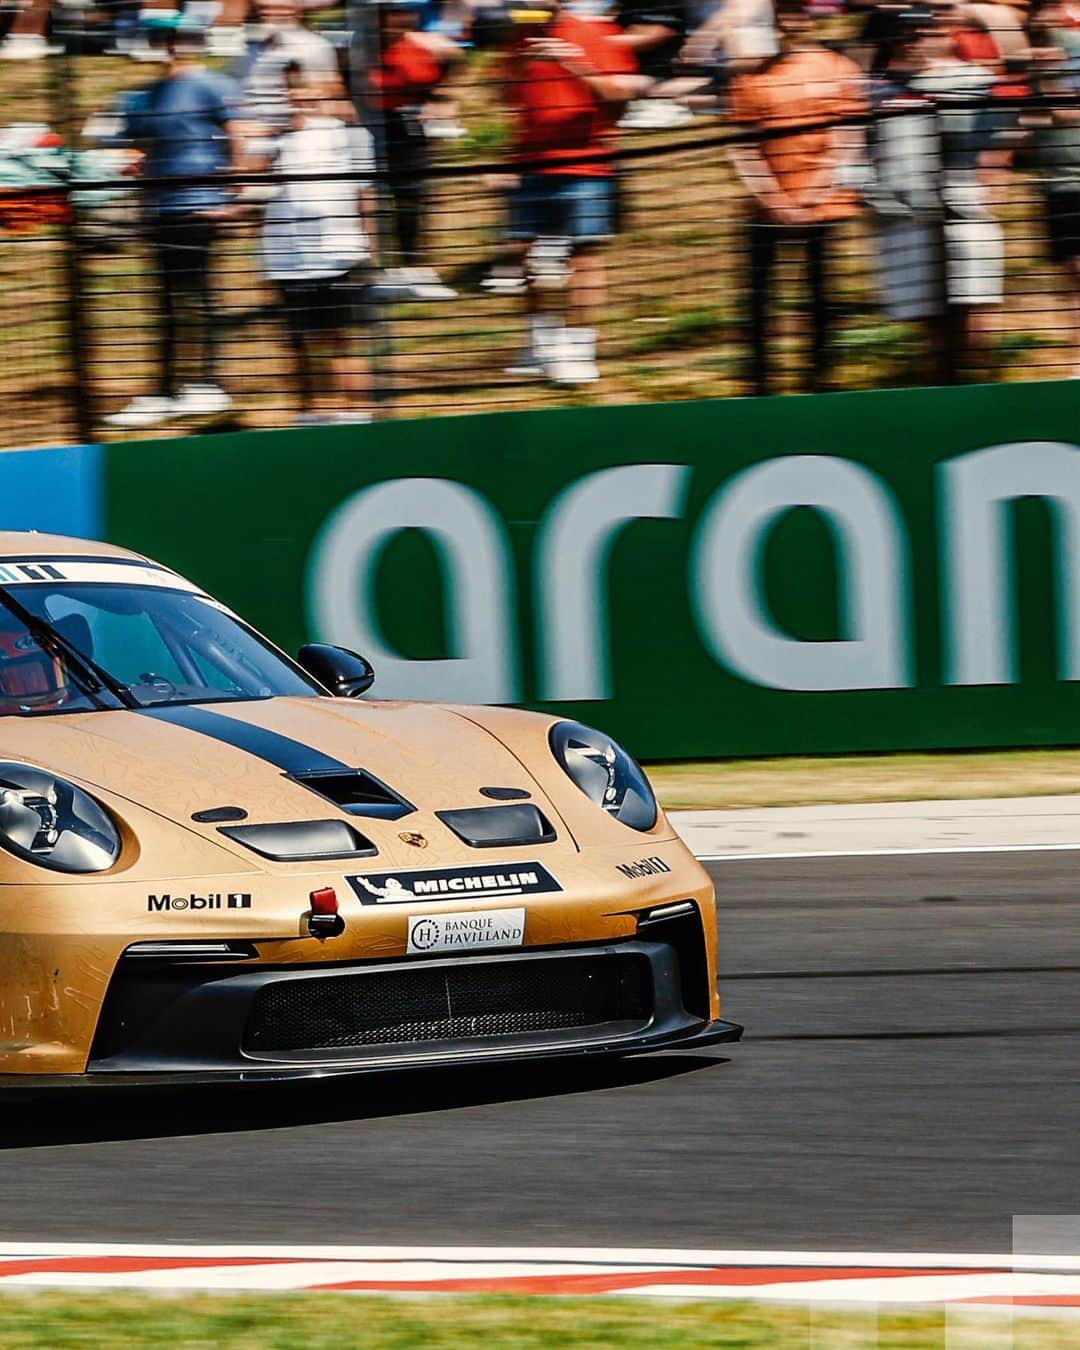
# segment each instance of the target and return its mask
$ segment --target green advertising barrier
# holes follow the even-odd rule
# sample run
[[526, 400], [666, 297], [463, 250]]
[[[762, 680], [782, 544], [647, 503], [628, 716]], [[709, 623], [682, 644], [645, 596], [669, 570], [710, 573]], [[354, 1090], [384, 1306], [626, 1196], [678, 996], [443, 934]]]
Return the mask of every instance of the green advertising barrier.
[[380, 695], [520, 704], [559, 711], [604, 727], [646, 758], [1038, 744], [1080, 741], [1080, 385], [1068, 382], [503, 414], [106, 446], [104, 498], [108, 538], [154, 555], [207, 587], [290, 650], [313, 637], [354, 647], [373, 659]]

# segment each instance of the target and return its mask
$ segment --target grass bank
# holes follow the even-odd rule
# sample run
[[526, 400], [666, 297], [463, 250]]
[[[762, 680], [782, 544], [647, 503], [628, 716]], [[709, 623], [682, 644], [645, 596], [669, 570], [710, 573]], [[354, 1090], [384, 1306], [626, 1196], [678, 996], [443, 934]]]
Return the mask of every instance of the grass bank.
[[671, 809], [711, 809], [818, 804], [1052, 795], [1080, 792], [1080, 749], [1048, 749], [983, 752], [813, 757], [650, 764], [646, 769], [664, 807]]
[[[669, 1304], [644, 1300], [503, 1298], [399, 1299], [321, 1294], [277, 1297], [196, 1296], [179, 1299], [143, 1295], [34, 1293], [0, 1301], [0, 1345], [3, 1349], [167, 1346], [174, 1350], [215, 1347], [231, 1350], [342, 1350], [346, 1347], [386, 1350], [423, 1346], [428, 1350], [454, 1350], [465, 1346], [601, 1348], [656, 1350], [693, 1347], [783, 1348], [787, 1350], [827, 1346], [832, 1350], [876, 1346], [899, 1350], [945, 1350], [945, 1316], [923, 1311], [866, 1314], [730, 1303]], [[1080, 1321], [1021, 1318], [1015, 1322], [1013, 1350], [1066, 1350], [1080, 1346]], [[950, 1314], [949, 1345], [1001, 1345], [1009, 1324], [998, 1316], [967, 1311]]]

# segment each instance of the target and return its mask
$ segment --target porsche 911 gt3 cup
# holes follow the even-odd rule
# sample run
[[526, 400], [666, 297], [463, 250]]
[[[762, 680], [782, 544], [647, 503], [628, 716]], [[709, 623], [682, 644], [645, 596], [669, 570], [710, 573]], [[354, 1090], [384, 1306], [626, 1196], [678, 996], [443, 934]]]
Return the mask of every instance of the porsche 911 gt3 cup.
[[163, 566], [115, 547], [35, 534], [0, 534], [0, 1085], [8, 1088], [264, 1080], [422, 1065], [645, 1051], [738, 1039], [739, 1027], [720, 1020], [716, 988], [716, 919], [712, 884], [667, 823], [639, 766], [608, 737], [569, 720], [513, 710], [362, 699], [374, 676], [363, 658], [339, 648], [311, 644], [293, 662], [211, 597]]

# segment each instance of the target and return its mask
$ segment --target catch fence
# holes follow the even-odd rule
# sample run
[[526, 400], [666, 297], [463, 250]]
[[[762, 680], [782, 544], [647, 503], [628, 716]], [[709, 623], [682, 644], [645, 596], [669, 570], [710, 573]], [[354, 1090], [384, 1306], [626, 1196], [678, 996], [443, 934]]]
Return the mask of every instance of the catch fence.
[[[389, 417], [754, 394], [752, 293], [763, 259], [752, 251], [750, 196], [733, 168], [733, 150], [762, 139], [708, 114], [675, 131], [624, 134], [615, 157], [619, 228], [605, 250], [607, 289], [599, 303], [598, 381], [564, 386], [522, 372], [517, 357], [528, 331], [523, 273], [507, 241], [509, 165], [497, 134], [484, 131], [435, 153], [423, 180], [423, 252], [453, 298], [405, 296], [392, 246], [393, 188], [404, 177], [392, 162], [350, 176], [371, 183], [373, 261], [354, 270], [327, 335], [340, 376], [335, 415]], [[767, 290], [774, 391], [854, 389], [956, 381], [1061, 378], [1074, 370], [1075, 311], [1066, 271], [1049, 253], [1047, 161], [1038, 141], [1050, 104], [1034, 99], [917, 110], [928, 187], [916, 211], [887, 200], [895, 113], [857, 119], [870, 148], [850, 169], [857, 213], [823, 231], [828, 345], [818, 372], [810, 368], [814, 303], [805, 230], [776, 226], [777, 257]], [[55, 444], [136, 434], [107, 420], [135, 396], [155, 390], [162, 332], [162, 289], [145, 223], [145, 197], [155, 185], [131, 174], [123, 147], [93, 148], [85, 132], [100, 92], [83, 72], [94, 58], [67, 55], [56, 60], [56, 77], [28, 88], [17, 119], [51, 127], [58, 141], [0, 152], [35, 168], [39, 178], [0, 191], [0, 446]], [[216, 379], [232, 399], [229, 407], [136, 430], [139, 435], [290, 425], [305, 408], [288, 304], [266, 272], [263, 236], [268, 199], [296, 185], [311, 193], [312, 175], [254, 172], [233, 178], [234, 203], [216, 226], [210, 292]], [[958, 185], [945, 170], [950, 122], [980, 111], [1008, 128]], [[526, 260], [548, 304], [563, 305], [568, 262], [562, 240], [546, 239]], [[946, 293], [962, 284], [975, 302], [947, 305]], [[923, 292], [923, 306], [902, 303], [910, 288]]]

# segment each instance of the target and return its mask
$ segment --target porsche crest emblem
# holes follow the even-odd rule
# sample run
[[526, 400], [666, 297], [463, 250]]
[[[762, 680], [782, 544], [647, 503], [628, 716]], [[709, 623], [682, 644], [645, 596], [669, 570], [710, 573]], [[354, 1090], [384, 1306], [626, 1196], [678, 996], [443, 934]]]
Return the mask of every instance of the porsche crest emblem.
[[427, 840], [421, 833], [406, 831], [401, 831], [398, 836], [405, 844], [419, 848], [425, 848], [429, 845]]

